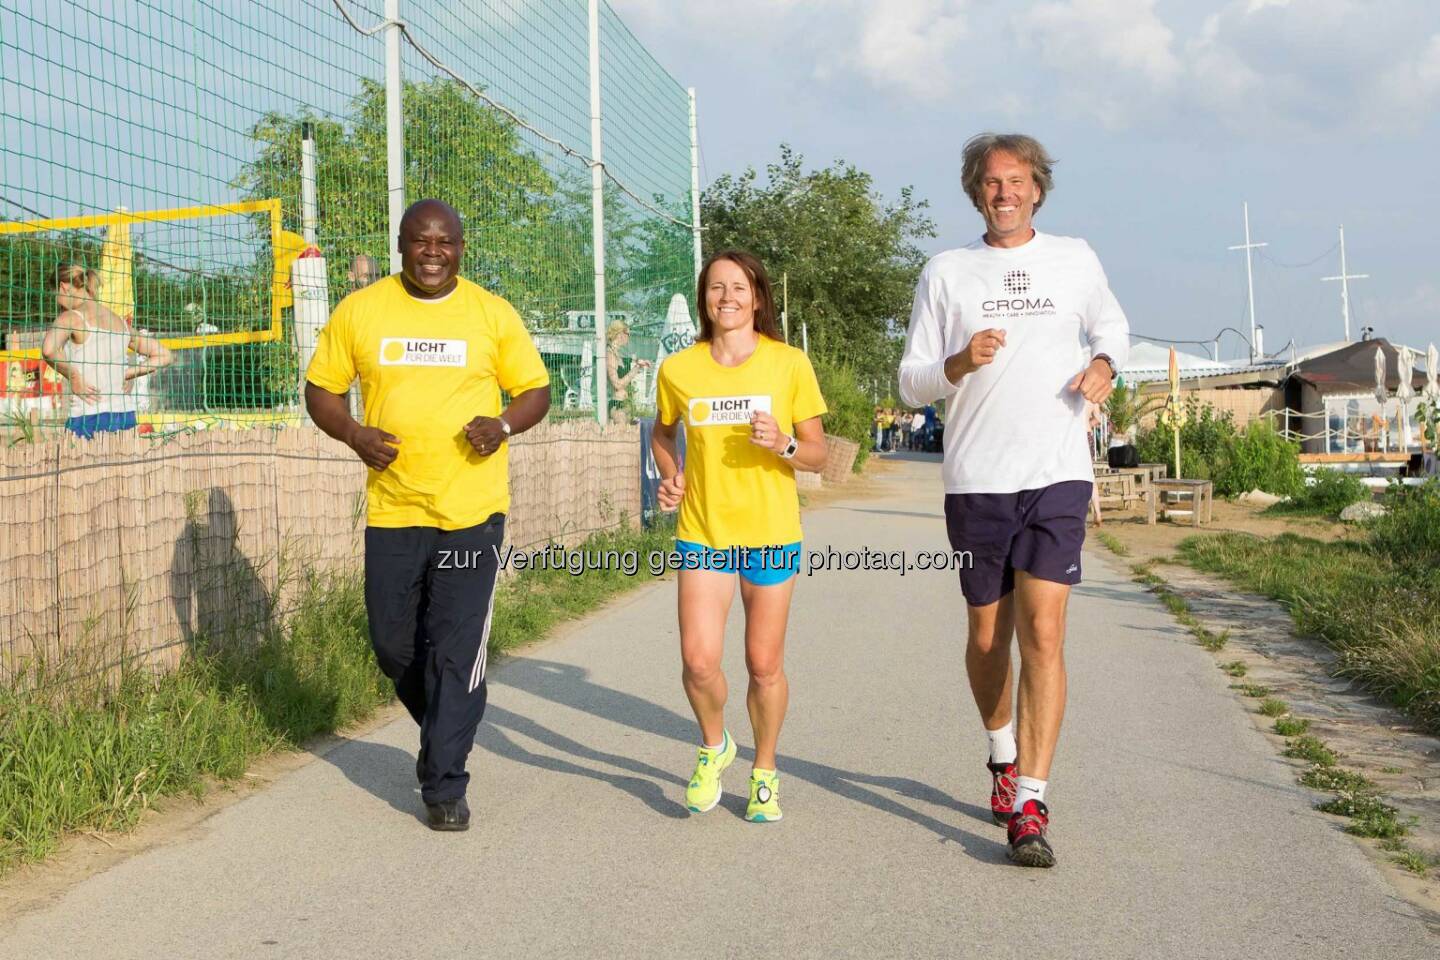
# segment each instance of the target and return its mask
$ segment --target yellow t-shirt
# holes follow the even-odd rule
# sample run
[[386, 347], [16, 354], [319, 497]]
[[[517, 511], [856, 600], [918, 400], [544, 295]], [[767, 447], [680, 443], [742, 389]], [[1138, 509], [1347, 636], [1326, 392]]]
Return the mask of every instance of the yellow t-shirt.
[[500, 389], [512, 395], [549, 385], [548, 373], [518, 314], [507, 301], [462, 278], [447, 297], [431, 302], [408, 295], [399, 276], [390, 276], [343, 299], [321, 332], [306, 380], [325, 390], [342, 395], [359, 376], [364, 406], [363, 423], [399, 437], [397, 458], [384, 472], [368, 471], [368, 525], [379, 527], [427, 526], [449, 531], [469, 527], [509, 508], [507, 443], [487, 458], [476, 452], [465, 437], [464, 426], [476, 416], [498, 416], [502, 411]]
[[798, 499], [792, 466], [774, 452], [751, 443], [750, 414], [757, 409], [769, 412], [784, 432], [793, 436], [794, 423], [825, 414], [826, 406], [810, 361], [802, 351], [762, 335], [754, 353], [738, 367], [724, 367], [712, 358], [709, 342], [699, 342], [665, 359], [658, 372], [657, 403], [660, 421], [671, 425], [683, 416], [686, 434], [685, 478], [686, 492], [678, 512], [677, 538], [714, 548], [761, 547], [794, 543], [801, 539]]

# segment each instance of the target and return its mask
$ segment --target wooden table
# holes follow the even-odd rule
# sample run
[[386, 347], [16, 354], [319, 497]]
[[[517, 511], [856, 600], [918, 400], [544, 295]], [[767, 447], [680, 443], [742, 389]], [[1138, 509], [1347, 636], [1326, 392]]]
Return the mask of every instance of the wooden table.
[[1162, 508], [1168, 501], [1168, 494], [1175, 494], [1179, 497], [1189, 497], [1191, 502], [1191, 511], [1192, 525], [1196, 526], [1213, 521], [1213, 484], [1210, 480], [1187, 479], [1159, 479], [1152, 483], [1158, 497], [1162, 499]]

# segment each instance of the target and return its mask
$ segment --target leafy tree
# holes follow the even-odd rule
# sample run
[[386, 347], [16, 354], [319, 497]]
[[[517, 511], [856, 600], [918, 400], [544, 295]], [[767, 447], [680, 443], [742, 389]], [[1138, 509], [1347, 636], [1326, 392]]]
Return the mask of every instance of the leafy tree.
[[850, 366], [861, 380], [889, 380], [898, 362], [916, 281], [927, 258], [917, 241], [936, 236], [934, 224], [925, 213], [929, 203], [916, 199], [910, 187], [903, 188], [895, 201], [876, 194], [872, 176], [841, 160], [826, 169], [805, 170], [803, 157], [782, 143], [778, 162], [767, 166], [764, 184], [752, 167], [738, 176], [722, 175], [702, 195], [706, 255], [728, 247], [744, 248], [762, 259], [776, 284], [788, 273], [792, 342], [798, 342], [798, 321], [807, 323], [811, 350], [816, 356]]
[[[541, 156], [526, 148], [516, 127], [450, 80], [437, 79], [403, 86], [406, 191], [409, 198], [436, 197], [454, 205], [464, 221], [468, 241], [462, 274], [510, 298], [523, 310], [563, 310], [588, 262], [576, 245], [583, 234], [588, 245], [589, 208], [568, 201]], [[317, 243], [326, 253], [333, 289], [344, 292], [346, 272], [355, 254], [367, 253], [387, 265], [389, 246], [385, 94], [381, 83], [365, 79], [352, 105], [349, 124], [305, 111], [292, 115], [269, 112], [252, 128], [251, 137], [262, 145], [255, 159], [245, 164], [233, 185], [251, 199], [282, 197], [286, 229], [300, 231], [301, 126], [311, 122], [317, 149]]]

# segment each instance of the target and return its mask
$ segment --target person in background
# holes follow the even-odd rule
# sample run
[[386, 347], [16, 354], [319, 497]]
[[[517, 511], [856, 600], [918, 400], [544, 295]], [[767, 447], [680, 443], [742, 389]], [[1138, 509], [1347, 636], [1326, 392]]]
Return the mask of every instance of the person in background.
[[629, 344], [629, 332], [625, 322], [617, 319], [610, 324], [607, 330], [608, 347], [606, 356], [609, 390], [608, 404], [611, 422], [623, 425], [629, 421], [629, 386], [640, 370], [650, 367], [650, 361], [629, 356], [621, 357], [621, 350]]
[[918, 410], [911, 416], [910, 438], [909, 449], [913, 451], [922, 445], [922, 435], [926, 422], [925, 416], [922, 411]]
[[[43, 338], [41, 355], [68, 383], [74, 399], [65, 427], [77, 436], [87, 439], [98, 433], [131, 430], [138, 424], [130, 394], [133, 382], [173, 363], [173, 354], [152, 336], [132, 333], [127, 322], [97, 300], [101, 284], [97, 272], [69, 262], [60, 266], [55, 275], [55, 293], [61, 312]], [[129, 365], [128, 354], [132, 350], [143, 359], [138, 365]]]
[[374, 257], [362, 253], [355, 257], [347, 273], [347, 279], [350, 292], [367, 287], [379, 279], [380, 273], [378, 265]]

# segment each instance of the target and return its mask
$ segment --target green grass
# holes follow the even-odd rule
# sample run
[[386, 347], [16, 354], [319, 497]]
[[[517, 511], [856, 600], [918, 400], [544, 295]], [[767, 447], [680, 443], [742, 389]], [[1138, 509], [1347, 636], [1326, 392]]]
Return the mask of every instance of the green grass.
[[1243, 661], [1235, 660], [1220, 665], [1220, 668], [1230, 676], [1236, 678], [1244, 677], [1248, 672], [1248, 667]]
[[1222, 534], [1187, 539], [1180, 546], [1181, 555], [1196, 569], [1222, 575], [1242, 589], [1275, 599], [1287, 607], [1299, 633], [1315, 636], [1338, 652], [1336, 674], [1355, 678], [1415, 718], [1431, 733], [1440, 733], [1440, 604], [1433, 599], [1440, 594], [1440, 571], [1406, 556], [1395, 548], [1360, 540], [1327, 543], [1286, 533], [1270, 540], [1239, 534]]
[[1305, 760], [1319, 767], [1326, 768], [1333, 767], [1337, 761], [1338, 757], [1336, 753], [1331, 750], [1320, 740], [1312, 735], [1303, 734], [1289, 741], [1282, 755], [1287, 757]]
[[[161, 675], [133, 666], [105, 683], [103, 671], [87, 670], [77, 657], [64, 664], [32, 664], [13, 686], [0, 688], [0, 873], [52, 854], [68, 832], [129, 830], [160, 797], [203, 794], [214, 782], [237, 779], [254, 760], [274, 751], [298, 748], [310, 738], [357, 722], [391, 699], [393, 688], [376, 667], [369, 640], [361, 578], [351, 574], [313, 578], [304, 585], [293, 616], [265, 635], [197, 646], [176, 669]], [[491, 634], [491, 650], [502, 651], [540, 638], [559, 621], [582, 615], [623, 590], [652, 578], [644, 557], [672, 549], [672, 530], [601, 535], [587, 542], [585, 550], [633, 550], [643, 560], [634, 577], [619, 569], [572, 575], [564, 570], [530, 571], [505, 579], [497, 592]]]
[[1374, 794], [1378, 789], [1375, 784], [1362, 774], [1356, 771], [1325, 765], [1316, 765], [1301, 776], [1299, 782], [1308, 787], [1315, 789], [1345, 794]]
[[1387, 839], [1404, 837], [1412, 831], [1413, 822], [1400, 822], [1396, 809], [1385, 804], [1377, 802], [1373, 808], [1367, 809], [1352, 817], [1350, 824], [1346, 826], [1346, 832], [1356, 836], [1374, 839]]
[[1267, 698], [1273, 692], [1271, 688], [1262, 684], [1250, 683], [1232, 685], [1233, 688], [1239, 690], [1243, 696], [1254, 698]]
[[647, 532], [601, 533], [591, 538], [578, 550], [596, 557], [607, 554], [617, 558], [633, 556], [640, 560], [633, 573], [617, 564], [604, 564], [604, 569], [588, 569], [579, 577], [565, 569], [532, 569], [503, 581], [497, 594], [493, 613], [491, 651], [503, 651], [539, 638], [559, 623], [584, 615], [618, 594], [654, 578], [648, 562], [651, 557], [670, 553], [674, 550], [673, 525], [657, 526]]
[[1165, 586], [1165, 581], [1151, 571], [1156, 562], [1152, 560], [1142, 563], [1132, 564], [1131, 568], [1134, 582], [1149, 586]]
[[1404, 768], [1396, 766], [1387, 766], [1381, 769], [1381, 772], [1387, 774], [1400, 774], [1404, 773]]
[[1289, 712], [1289, 707], [1284, 701], [1274, 698], [1267, 698], [1263, 699], [1259, 706], [1259, 712], [1268, 717], [1279, 717]]
[[1192, 631], [1196, 636], [1197, 640], [1202, 647], [1212, 652], [1218, 652], [1224, 648], [1228, 642], [1230, 634], [1228, 628], [1217, 634], [1198, 626]]
[[1356, 774], [1352, 776], [1357, 786], [1340, 786], [1335, 788], [1335, 797], [1316, 805], [1321, 811], [1351, 818], [1351, 822], [1345, 828], [1347, 832], [1357, 836], [1385, 840], [1393, 840], [1407, 835], [1411, 829], [1411, 823], [1400, 820], [1396, 809], [1375, 794], [1375, 785], [1362, 776]]
[[374, 666], [364, 628], [363, 591], [356, 576], [308, 583], [297, 614], [286, 631], [196, 651], [171, 672], [157, 675], [141, 667], [128, 667], [107, 687], [103, 674], [86, 670], [82, 664], [33, 664], [15, 687], [0, 689], [0, 871], [50, 854], [66, 832], [126, 830], [160, 797], [181, 794], [202, 795], [209, 781], [238, 778], [253, 759], [362, 717], [390, 697], [389, 685]]
[[1114, 554], [1121, 557], [1125, 557], [1130, 555], [1129, 549], [1120, 541], [1110, 533], [1103, 531], [1099, 531], [1095, 534], [1097, 539]]
[[1297, 737], [1306, 733], [1310, 724], [1309, 720], [1285, 716], [1274, 719], [1274, 728], [1276, 733], [1284, 737]]
[[1390, 858], [1392, 862], [1411, 873], [1422, 877], [1427, 875], [1432, 865], [1432, 861], [1420, 852], [1402, 845], [1398, 850], [1394, 851]]
[[[1152, 568], [1155, 564], [1169, 561], [1163, 558], [1132, 565], [1133, 580], [1150, 588], [1181, 625], [1185, 626], [1200, 646], [1212, 652], [1218, 652], [1226, 646], [1230, 638], [1230, 631], [1226, 629], [1217, 634], [1204, 627], [1195, 616], [1187, 600], [1173, 590], [1165, 580], [1154, 573]], [[1243, 672], [1231, 676], [1243, 676]]]

